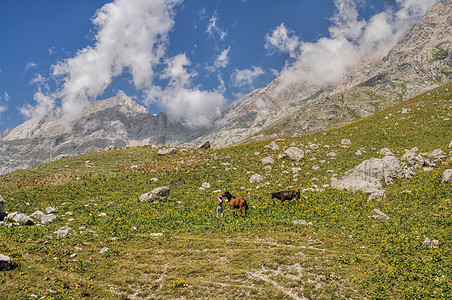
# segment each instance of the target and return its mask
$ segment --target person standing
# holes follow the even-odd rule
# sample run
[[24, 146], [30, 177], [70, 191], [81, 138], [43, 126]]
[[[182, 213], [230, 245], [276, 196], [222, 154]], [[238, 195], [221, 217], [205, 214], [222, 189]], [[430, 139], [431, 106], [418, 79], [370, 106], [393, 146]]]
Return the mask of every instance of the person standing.
[[223, 210], [222, 206], [223, 202], [223, 197], [220, 195], [218, 198], [218, 202], [216, 212], [216, 218], [220, 217], [219, 216], [220, 213], [222, 218], [223, 216]]

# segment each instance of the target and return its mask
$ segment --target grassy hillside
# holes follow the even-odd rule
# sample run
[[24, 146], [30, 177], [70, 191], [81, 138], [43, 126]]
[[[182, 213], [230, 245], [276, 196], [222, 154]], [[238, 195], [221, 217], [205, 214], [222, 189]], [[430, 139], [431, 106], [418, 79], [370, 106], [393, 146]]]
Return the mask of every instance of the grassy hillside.
[[[0, 177], [0, 193], [6, 201], [8, 212], [18, 211], [29, 214], [50, 206], [58, 210], [58, 218], [50, 224], [29, 226], [0, 226], [0, 253], [10, 256], [14, 264], [14, 270], [0, 272], [0, 299], [32, 299], [32, 294], [50, 299], [112, 299], [193, 298], [311, 299], [452, 298], [452, 184], [442, 183], [442, 171], [452, 167], [448, 146], [452, 138], [452, 83], [345, 126], [312, 134], [275, 140], [281, 150], [274, 151], [264, 148], [271, 140], [218, 149], [179, 149], [176, 155], [157, 156], [157, 149], [150, 147], [119, 149], [69, 158], [9, 174]], [[448, 153], [448, 158], [441, 161], [430, 172], [419, 168], [412, 179], [402, 179], [387, 187], [385, 199], [368, 201], [368, 196], [360, 192], [339, 191], [328, 187], [333, 174], [341, 175], [367, 158], [380, 157], [379, 149], [387, 147], [400, 159], [406, 149], [418, 147], [420, 152], [427, 153], [439, 148]], [[249, 201], [250, 209], [246, 217], [234, 217], [226, 205], [224, 218], [215, 219], [216, 198], [220, 190], [226, 190]], [[160, 186], [172, 188], [168, 201], [144, 203], [138, 201], [140, 195]], [[282, 203], [270, 198], [270, 192], [293, 188], [307, 189], [299, 200]], [[298, 163], [277, 156], [293, 145], [306, 151], [306, 157]], [[377, 220], [368, 217], [375, 207], [389, 215], [390, 220]], [[58, 239], [54, 232], [66, 224], [72, 229], [66, 237]], [[260, 159], [270, 156], [276, 159], [270, 170], [266, 170]], [[439, 248], [423, 247], [425, 237], [439, 241]], [[250, 184], [249, 179], [254, 174], [263, 175], [264, 181]], [[319, 144], [319, 150], [309, 150], [308, 143]], [[341, 145], [342, 138], [353, 142], [347, 148]], [[313, 225], [293, 224], [298, 220], [305, 220]], [[199, 189], [205, 181], [210, 188]]]

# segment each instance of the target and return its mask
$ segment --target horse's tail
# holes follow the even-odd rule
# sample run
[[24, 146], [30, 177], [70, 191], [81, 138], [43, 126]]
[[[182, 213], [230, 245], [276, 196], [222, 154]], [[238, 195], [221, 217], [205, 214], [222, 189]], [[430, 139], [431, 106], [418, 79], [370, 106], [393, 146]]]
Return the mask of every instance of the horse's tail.
[[248, 204], [246, 200], [244, 200], [244, 204], [245, 212], [246, 214], [246, 210], [247, 211], [249, 207], [248, 208]]

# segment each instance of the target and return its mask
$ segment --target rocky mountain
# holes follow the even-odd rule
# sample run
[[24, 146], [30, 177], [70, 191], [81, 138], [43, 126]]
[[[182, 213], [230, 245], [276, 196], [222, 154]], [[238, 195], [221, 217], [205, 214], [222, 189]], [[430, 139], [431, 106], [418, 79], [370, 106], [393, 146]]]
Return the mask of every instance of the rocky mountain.
[[201, 138], [188, 144], [195, 145], [209, 139], [213, 146], [222, 146], [242, 141], [248, 138], [274, 134], [292, 134], [313, 131], [341, 125], [366, 116], [427, 90], [449, 81], [452, 77], [452, 0], [438, 2], [405, 37], [401, 40], [382, 58], [366, 57], [361, 63], [356, 72], [344, 78], [335, 86], [324, 89], [302, 81], [286, 85], [281, 77], [276, 79], [264, 88], [256, 90], [230, 106], [227, 112], [216, 123], [216, 128]]
[[105, 100], [91, 102], [77, 118], [71, 121], [66, 120], [62, 110], [58, 109], [51, 114], [40, 118], [34, 118], [13, 129], [8, 129], [0, 135], [0, 173], [3, 174], [18, 169], [50, 161], [61, 154], [73, 155], [102, 150], [110, 146], [124, 147], [151, 144], [179, 144], [194, 138], [200, 133], [185, 126], [181, 123], [169, 120], [166, 113], [150, 114], [147, 109], [126, 97], [121, 95]]
[[[48, 161], [61, 154], [73, 155], [102, 150], [109, 146], [132, 146], [148, 144], [167, 144], [191, 146], [198, 146], [208, 140], [215, 147], [223, 146], [251, 139], [272, 135], [298, 134], [338, 126], [369, 115], [452, 79], [452, 0], [439, 2], [384, 57], [365, 57], [354, 73], [345, 77], [336, 86], [322, 87], [303, 81], [287, 83], [281, 75], [266, 87], [256, 90], [230, 105], [210, 130], [194, 130], [169, 119], [164, 112], [153, 116], [143, 107], [123, 96], [119, 96], [105, 100], [92, 102], [76, 120], [66, 120], [61, 109], [45, 117], [32, 119], [14, 129], [8, 129], [0, 135], [0, 174]], [[298, 65], [295, 61], [293, 68]]]

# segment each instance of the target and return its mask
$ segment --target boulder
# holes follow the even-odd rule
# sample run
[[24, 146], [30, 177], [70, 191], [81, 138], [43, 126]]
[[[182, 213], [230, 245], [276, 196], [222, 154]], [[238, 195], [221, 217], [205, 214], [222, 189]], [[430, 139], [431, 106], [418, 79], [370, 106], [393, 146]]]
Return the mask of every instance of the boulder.
[[268, 145], [264, 147], [264, 148], [275, 151], [278, 151], [279, 149], [279, 147], [275, 141], [273, 141]]
[[274, 162], [274, 159], [271, 157], [267, 157], [265, 158], [264, 158], [261, 160], [264, 165], [271, 164], [275, 163]]
[[0, 271], [10, 270], [11, 268], [11, 262], [10, 257], [6, 256], [7, 255], [0, 254]]
[[360, 190], [366, 193], [373, 195], [373, 198], [379, 198], [384, 197], [384, 193], [381, 192], [383, 179], [386, 184], [392, 184], [394, 179], [400, 178], [404, 177], [404, 173], [400, 166], [398, 159], [394, 156], [387, 156], [381, 159], [373, 158], [364, 161], [354, 168], [346, 172], [342, 178], [338, 179], [333, 177], [330, 185], [338, 189], [356, 190]]
[[448, 169], [443, 172], [443, 177], [442, 182], [445, 183], [452, 183], [452, 169]]
[[139, 197], [140, 202], [148, 202], [151, 200], [161, 200], [165, 199], [169, 196], [170, 192], [170, 188], [165, 186], [154, 189], [150, 192], [143, 194]]
[[377, 219], [389, 219], [389, 217], [381, 211], [378, 209], [374, 209], [372, 212], [371, 217]]
[[254, 174], [254, 176], [253, 174], [249, 180], [250, 183], [260, 182], [261, 181], [264, 179], [263, 176], [262, 176], [258, 174]]
[[16, 212], [8, 215], [7, 219], [18, 223], [21, 225], [26, 225], [30, 226], [35, 224], [34, 223], [32, 219], [25, 214]]
[[284, 152], [285, 156], [287, 156], [291, 159], [295, 161], [300, 161], [303, 157], [304, 159], [304, 151], [296, 147], [290, 147]]
[[173, 147], [174, 148], [167, 148], [158, 150], [157, 154], [160, 156], [171, 155], [171, 154], [175, 154], [177, 153], [177, 149]]

